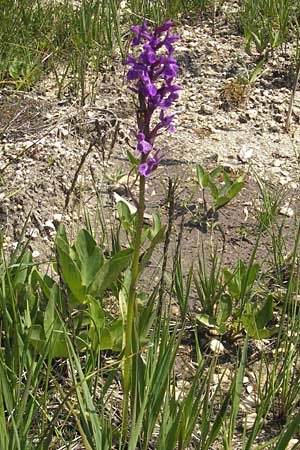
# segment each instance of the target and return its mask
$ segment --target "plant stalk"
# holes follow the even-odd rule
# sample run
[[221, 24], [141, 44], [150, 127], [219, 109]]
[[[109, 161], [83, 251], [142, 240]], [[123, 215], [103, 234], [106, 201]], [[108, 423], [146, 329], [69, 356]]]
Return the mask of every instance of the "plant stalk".
[[[131, 377], [132, 359], [132, 345], [133, 331], [134, 315], [136, 303], [136, 285], [139, 274], [139, 262], [144, 215], [145, 205], [145, 177], [140, 175], [139, 182], [139, 203], [137, 211], [137, 215], [136, 232], [132, 265], [131, 282], [128, 295], [127, 312], [127, 318], [125, 334], [125, 345], [123, 371], [123, 388], [124, 392], [123, 401], [122, 440], [121, 441], [124, 447], [128, 426], [128, 415], [129, 397]], [[143, 163], [143, 156], [141, 161]]]

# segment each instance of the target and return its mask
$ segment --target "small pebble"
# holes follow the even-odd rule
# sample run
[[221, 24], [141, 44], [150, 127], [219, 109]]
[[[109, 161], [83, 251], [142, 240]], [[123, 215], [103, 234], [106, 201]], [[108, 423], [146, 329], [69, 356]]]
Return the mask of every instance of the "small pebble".
[[225, 352], [225, 348], [223, 344], [218, 340], [216, 339], [212, 339], [209, 344], [209, 347], [212, 352], [215, 353], [221, 354]]
[[60, 213], [55, 213], [53, 216], [53, 220], [57, 222], [61, 222], [62, 218], [62, 214]]
[[294, 213], [293, 209], [288, 206], [284, 206], [280, 208], [279, 213], [282, 215], [289, 217], [293, 217]]
[[246, 146], [248, 145], [243, 145], [238, 155], [238, 157], [241, 162], [246, 163], [250, 160], [253, 154], [253, 148]]
[[52, 221], [51, 220], [47, 220], [44, 225], [46, 228], [51, 228], [49, 229], [55, 230], [55, 227]]

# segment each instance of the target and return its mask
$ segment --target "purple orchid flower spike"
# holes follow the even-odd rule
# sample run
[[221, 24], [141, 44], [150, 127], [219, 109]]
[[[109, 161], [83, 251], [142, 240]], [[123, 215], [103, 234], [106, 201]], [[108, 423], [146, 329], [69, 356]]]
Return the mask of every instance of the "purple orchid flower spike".
[[[175, 114], [168, 114], [164, 111], [169, 109], [178, 97], [179, 86], [173, 82], [178, 72], [178, 66], [173, 54], [174, 50], [172, 45], [179, 37], [171, 34], [172, 21], [169, 20], [149, 31], [146, 19], [141, 26], [130, 27], [135, 35], [132, 42], [132, 47], [141, 46], [141, 52], [135, 56], [130, 55], [124, 63], [129, 66], [127, 77], [129, 88], [137, 97], [137, 130], [133, 132], [137, 142], [135, 151], [139, 158], [137, 170], [139, 177], [139, 193], [131, 269], [131, 279], [127, 299], [127, 312], [123, 366], [123, 384], [124, 388], [123, 403], [123, 413], [121, 446], [124, 446], [127, 438], [128, 420], [128, 413], [130, 402], [130, 398], [132, 363], [132, 334], [134, 327], [134, 318], [137, 298], [136, 293], [136, 286], [140, 273], [140, 255], [144, 220], [146, 179], [156, 170], [162, 158], [154, 146], [155, 140], [161, 133], [163, 129], [174, 131], [173, 119]], [[133, 167], [136, 168], [136, 159], [130, 153], [129, 158], [132, 162]]]
[[[129, 55], [127, 59], [124, 63], [130, 67], [127, 74], [127, 79], [130, 84], [130, 89], [138, 95], [139, 106], [138, 107], [138, 131], [134, 133], [137, 140], [136, 153], [141, 156], [141, 160], [138, 169], [140, 175], [148, 178], [157, 167], [162, 158], [157, 150], [153, 155], [152, 153], [155, 140], [164, 128], [170, 132], [175, 132], [173, 121], [175, 114], [166, 115], [164, 111], [170, 108], [179, 96], [177, 92], [181, 87], [173, 82], [178, 73], [178, 65], [176, 60], [173, 56], [174, 49], [172, 44], [178, 40], [179, 36], [170, 32], [173, 25], [172, 20], [168, 20], [161, 25], [154, 28], [152, 32], [149, 29], [145, 19], [141, 26], [134, 26], [130, 29], [136, 34], [132, 42], [132, 46], [142, 45], [142, 50], [138, 56]], [[153, 114], [157, 109], [159, 112], [159, 120], [156, 124], [152, 124], [153, 118]]]

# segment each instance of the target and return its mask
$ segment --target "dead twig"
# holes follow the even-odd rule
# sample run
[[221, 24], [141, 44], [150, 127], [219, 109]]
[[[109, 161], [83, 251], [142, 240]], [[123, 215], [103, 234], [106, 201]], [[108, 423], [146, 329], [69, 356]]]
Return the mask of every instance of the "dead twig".
[[64, 208], [66, 209], [68, 207], [71, 195], [74, 190], [80, 171], [82, 168], [84, 164], [86, 159], [92, 150], [94, 146], [94, 145], [93, 141], [89, 146], [87, 151], [82, 155], [81, 159], [74, 176], [71, 186], [67, 192], [66, 195], [65, 204]]

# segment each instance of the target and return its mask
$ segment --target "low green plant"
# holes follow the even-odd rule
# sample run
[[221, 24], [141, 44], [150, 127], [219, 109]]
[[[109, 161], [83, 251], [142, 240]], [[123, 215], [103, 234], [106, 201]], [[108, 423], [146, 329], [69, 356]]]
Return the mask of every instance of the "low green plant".
[[85, 229], [79, 232], [74, 245], [69, 244], [64, 228], [60, 227], [57, 232], [56, 243], [56, 249], [57, 259], [54, 266], [60, 278], [60, 285], [47, 275], [42, 276], [38, 271], [34, 274], [42, 290], [45, 304], [45, 311], [42, 322], [34, 325], [32, 333], [32, 340], [38, 349], [51, 337], [52, 353], [55, 357], [68, 355], [67, 345], [64, 332], [61, 328], [61, 323], [69, 322], [75, 344], [82, 350], [91, 345], [95, 351], [103, 349], [120, 349], [122, 345], [122, 321], [120, 317], [114, 318], [105, 308], [103, 300], [107, 288], [113, 291], [115, 283], [120, 283], [119, 279], [121, 272], [129, 265], [132, 255], [132, 249], [120, 250], [108, 257], [104, 255], [103, 251], [96, 243], [90, 234]]
[[262, 72], [267, 61], [277, 48], [290, 41], [296, 39], [299, 16], [300, 12], [299, 3], [297, 0], [245, 0], [240, 10], [239, 19], [245, 36], [246, 42], [245, 48], [247, 53], [252, 55], [254, 48], [259, 55], [255, 63], [255, 67], [249, 78], [250, 84], [254, 83], [257, 78]]
[[[202, 256], [198, 258], [198, 268], [197, 277], [194, 273], [194, 281], [197, 293], [197, 299], [200, 303], [201, 307], [201, 312], [196, 315], [196, 319], [204, 326], [210, 328], [214, 328], [219, 334], [225, 334], [228, 330], [227, 321], [232, 314], [232, 299], [226, 292], [226, 285], [223, 280], [222, 265], [222, 261], [219, 260], [216, 252], [212, 254], [211, 258], [207, 261], [203, 249]], [[206, 267], [209, 263], [210, 268]]]
[[252, 42], [260, 55], [268, 55], [268, 53], [287, 41], [291, 32], [293, 26], [293, 22], [299, 13], [299, 4], [293, 0], [279, 0], [281, 1], [271, 0], [267, 1], [263, 0], [248, 0], [244, 2], [240, 17], [246, 39], [246, 50], [250, 52]]
[[[196, 169], [197, 177], [197, 181], [202, 193], [203, 201], [203, 208], [204, 210], [202, 215], [204, 220], [208, 220], [213, 218], [218, 210], [226, 205], [237, 196], [243, 187], [244, 183], [244, 179], [242, 175], [235, 179], [231, 179], [226, 170], [222, 167], [218, 167], [209, 172], [204, 169], [200, 164], [197, 164]], [[209, 190], [212, 200], [212, 204], [209, 206], [206, 196], [206, 191]]]

